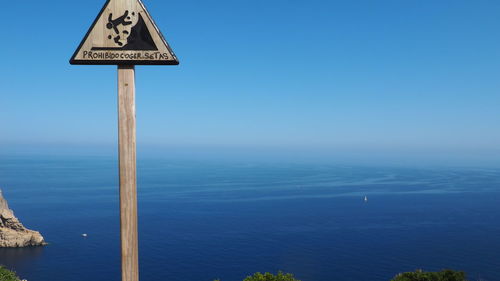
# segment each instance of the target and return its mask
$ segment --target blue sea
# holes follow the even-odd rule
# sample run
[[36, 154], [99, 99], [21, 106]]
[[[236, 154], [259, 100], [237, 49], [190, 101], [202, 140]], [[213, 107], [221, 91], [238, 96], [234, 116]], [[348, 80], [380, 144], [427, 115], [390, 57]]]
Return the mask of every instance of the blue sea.
[[[218, 277], [223, 281], [240, 281], [253, 272], [290, 272], [303, 281], [387, 281], [400, 272], [418, 269], [435, 270], [449, 268], [467, 271], [470, 280], [500, 280], [500, 170], [492, 168], [418, 168], [332, 165], [324, 164], [288, 164], [152, 159], [139, 159], [138, 170], [140, 253], [140, 276], [142, 281], [212, 281]], [[0, 185], [12, 208], [25, 226], [40, 231], [50, 244], [46, 247], [0, 250], [0, 262], [30, 281], [120, 281], [118, 170], [116, 157], [75, 157], [5, 156], [0, 157]]]

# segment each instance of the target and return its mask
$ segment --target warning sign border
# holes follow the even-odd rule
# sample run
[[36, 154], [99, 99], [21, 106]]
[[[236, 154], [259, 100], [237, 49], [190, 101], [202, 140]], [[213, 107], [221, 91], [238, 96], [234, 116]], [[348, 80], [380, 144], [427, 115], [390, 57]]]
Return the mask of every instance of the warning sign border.
[[84, 38], [81, 42], [76, 50], [70, 60], [70, 65], [179, 65], [179, 61], [177, 57], [173, 51], [151, 16], [145, 6], [141, 0], [136, 0], [141, 6], [154, 28], [156, 32], [169, 51], [171, 55], [173, 55], [174, 60], [167, 60], [169, 61], [161, 60], [79, 60], [75, 59], [80, 52], [83, 46], [92, 32], [97, 23], [105, 11], [111, 1], [112, 0], [107, 0], [103, 7], [97, 16], [92, 25], [87, 32]]

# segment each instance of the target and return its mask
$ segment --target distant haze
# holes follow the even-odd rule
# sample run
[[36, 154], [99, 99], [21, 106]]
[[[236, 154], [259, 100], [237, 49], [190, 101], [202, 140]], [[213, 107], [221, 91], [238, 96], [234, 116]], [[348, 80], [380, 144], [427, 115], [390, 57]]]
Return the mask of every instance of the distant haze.
[[[137, 108], [139, 153], [168, 157], [245, 158], [413, 164], [497, 165], [500, 154], [500, 38], [498, 34], [500, 1], [376, 1], [366, 0], [344, 1], [187, 1], [144, 1], [182, 63], [177, 67], [137, 67]], [[3, 21], [15, 23], [1, 32], [12, 44], [1, 44], [2, 59], [0, 101], [0, 153], [80, 153], [115, 153], [116, 135], [116, 69], [111, 66], [70, 66], [68, 61], [105, 1], [88, 0], [75, 11], [74, 2], [55, 0], [48, 6], [44, 2], [30, 1], [28, 10], [25, 3], [10, 1]], [[43, 26], [54, 27], [47, 30], [33, 30], [39, 23], [43, 14]]]

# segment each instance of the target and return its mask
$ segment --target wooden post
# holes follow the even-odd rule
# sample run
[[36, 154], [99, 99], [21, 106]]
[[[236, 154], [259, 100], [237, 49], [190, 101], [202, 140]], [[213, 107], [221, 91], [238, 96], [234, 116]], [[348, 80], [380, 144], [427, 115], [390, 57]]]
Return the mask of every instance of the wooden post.
[[118, 65], [118, 117], [119, 139], [119, 167], [120, 189], [120, 221], [121, 243], [122, 271], [122, 281], [139, 281], [138, 258], [138, 235], [137, 212], [136, 145], [136, 123], [135, 100], [135, 70], [134, 66], [128, 65]]

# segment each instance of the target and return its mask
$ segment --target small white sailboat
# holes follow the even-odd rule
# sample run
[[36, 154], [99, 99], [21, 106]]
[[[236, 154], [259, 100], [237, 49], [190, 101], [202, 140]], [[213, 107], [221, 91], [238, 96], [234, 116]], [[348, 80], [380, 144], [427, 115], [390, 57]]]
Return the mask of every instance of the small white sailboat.
[[83, 235], [82, 233], [82, 237], [87, 237], [88, 236], [85, 232]]
[[368, 201], [368, 197], [366, 195], [364, 198], [364, 202], [367, 203]]

